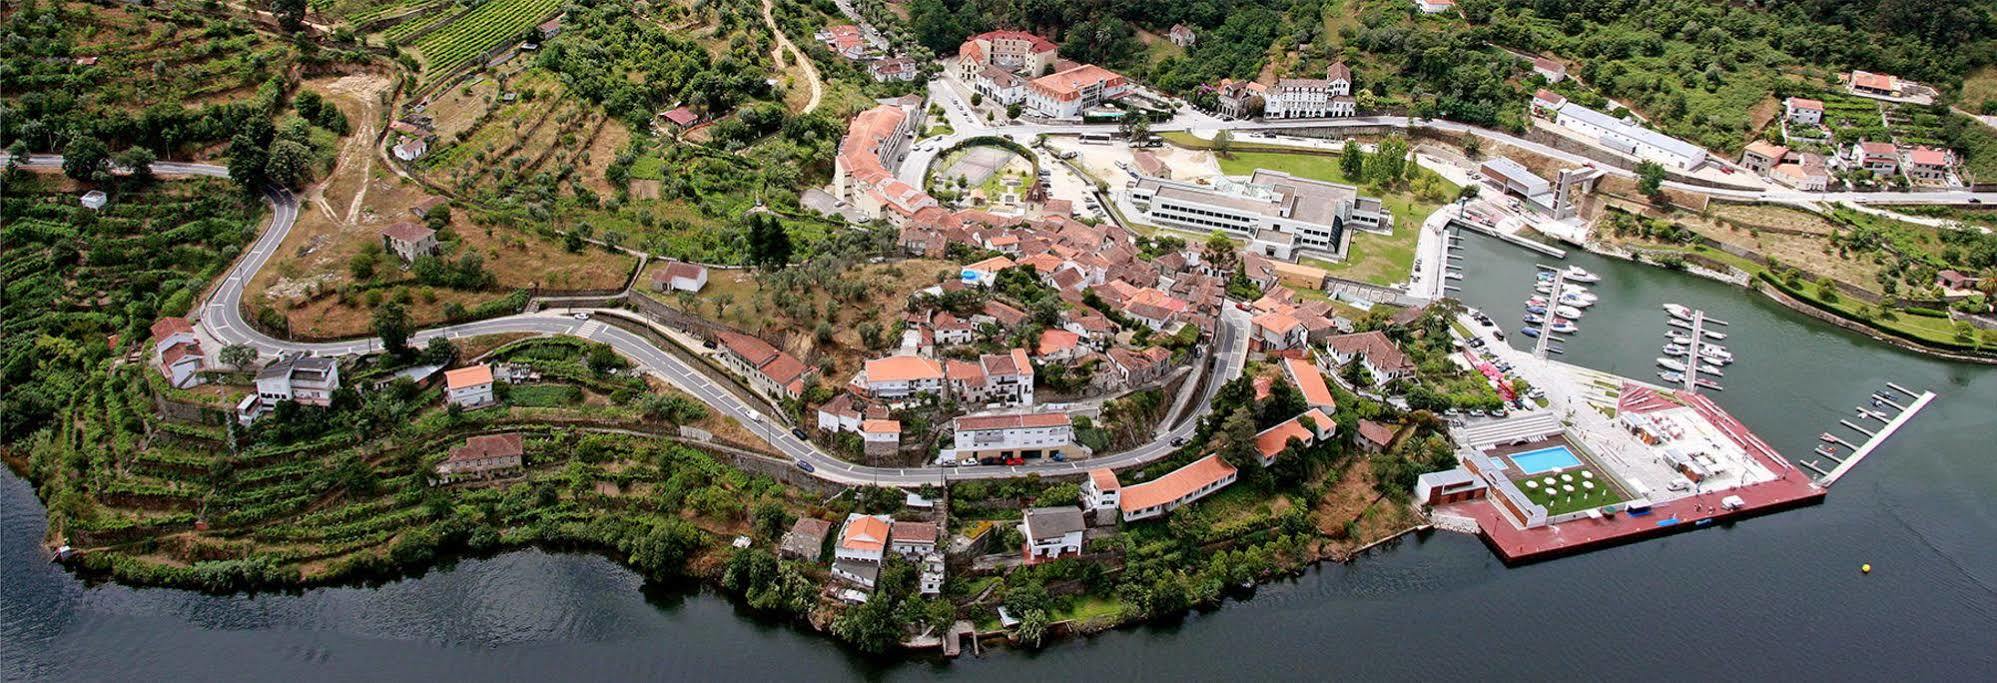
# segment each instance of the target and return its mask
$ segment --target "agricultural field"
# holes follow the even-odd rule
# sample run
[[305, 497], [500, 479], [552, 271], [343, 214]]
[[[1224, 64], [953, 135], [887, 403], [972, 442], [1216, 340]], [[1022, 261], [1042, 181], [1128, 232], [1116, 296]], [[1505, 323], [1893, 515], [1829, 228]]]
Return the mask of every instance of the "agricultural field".
[[[488, 0], [445, 24], [414, 39], [414, 45], [431, 77], [447, 73], [481, 56], [488, 50], [505, 42], [520, 39], [527, 31], [555, 14], [561, 3], [556, 0]], [[388, 37], [393, 43], [410, 37], [403, 33], [398, 39], [392, 30]]]

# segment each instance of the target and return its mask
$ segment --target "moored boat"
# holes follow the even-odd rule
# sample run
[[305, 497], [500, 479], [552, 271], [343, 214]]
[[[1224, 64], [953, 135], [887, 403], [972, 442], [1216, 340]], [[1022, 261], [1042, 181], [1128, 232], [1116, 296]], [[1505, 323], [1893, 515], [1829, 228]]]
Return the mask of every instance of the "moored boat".
[[1672, 371], [1681, 372], [1685, 370], [1685, 365], [1680, 361], [1669, 358], [1660, 357], [1655, 359], [1657, 365]]
[[1684, 376], [1681, 372], [1667, 371], [1660, 371], [1658, 374], [1660, 378], [1670, 383], [1679, 384], [1684, 381]]
[[1690, 308], [1674, 303], [1667, 303], [1662, 306], [1672, 317], [1684, 320], [1690, 320], [1692, 316], [1692, 312]]

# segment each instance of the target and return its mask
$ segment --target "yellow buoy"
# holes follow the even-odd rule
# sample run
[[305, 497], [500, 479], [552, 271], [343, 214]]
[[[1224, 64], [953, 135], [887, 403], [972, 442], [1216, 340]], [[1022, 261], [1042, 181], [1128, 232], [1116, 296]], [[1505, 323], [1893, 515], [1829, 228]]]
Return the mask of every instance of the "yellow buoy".
[[1869, 574], [1871, 570], [1871, 565], [1868, 563], [1861, 565], [1861, 573]]

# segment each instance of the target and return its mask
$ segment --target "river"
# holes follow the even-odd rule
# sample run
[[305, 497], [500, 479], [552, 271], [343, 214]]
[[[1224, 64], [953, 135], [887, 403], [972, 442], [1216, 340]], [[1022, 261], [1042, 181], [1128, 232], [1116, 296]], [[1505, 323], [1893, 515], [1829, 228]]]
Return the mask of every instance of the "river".
[[[1723, 284], [1576, 252], [1567, 260], [1605, 276], [1594, 288], [1604, 299], [1583, 320], [1564, 360], [1647, 379], [1664, 330], [1661, 302], [1692, 304], [1731, 324], [1727, 344], [1738, 356], [1715, 399], [1792, 458], [1884, 381], [1937, 391], [1939, 399], [1836, 487], [1823, 505], [1518, 568], [1505, 568], [1475, 538], [1444, 533], [1412, 538], [1346, 565], [1325, 565], [1214, 610], [1027, 652], [1006, 651], [953, 661], [880, 661], [856, 656], [821, 635], [748, 615], [723, 598], [697, 587], [652, 585], [604, 557], [528, 550], [466, 561], [381, 585], [235, 597], [86, 583], [42, 559], [37, 548], [46, 520], [27, 482], [0, 474], [0, 679], [67, 680], [192, 679], [770, 679], [782, 677], [913, 679], [1324, 679], [1444, 677], [1650, 679], [1669, 678], [1966, 679], [1997, 672], [1997, 369], [1925, 358], [1834, 329]], [[1537, 255], [1475, 236], [1465, 246], [1469, 267], [1460, 297], [1515, 330]]]

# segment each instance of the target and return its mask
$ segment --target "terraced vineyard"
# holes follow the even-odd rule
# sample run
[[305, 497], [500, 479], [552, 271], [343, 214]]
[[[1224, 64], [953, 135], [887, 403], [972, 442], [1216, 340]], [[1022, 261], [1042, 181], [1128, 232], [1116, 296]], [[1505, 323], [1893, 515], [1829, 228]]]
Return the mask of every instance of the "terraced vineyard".
[[553, 13], [560, 4], [557, 0], [490, 0], [445, 26], [422, 36], [416, 43], [430, 75], [445, 73], [480, 55], [500, 42], [518, 38], [529, 28], [538, 24]]

